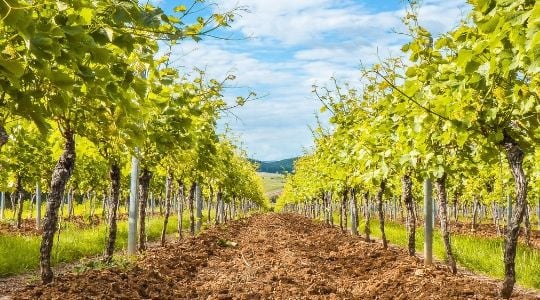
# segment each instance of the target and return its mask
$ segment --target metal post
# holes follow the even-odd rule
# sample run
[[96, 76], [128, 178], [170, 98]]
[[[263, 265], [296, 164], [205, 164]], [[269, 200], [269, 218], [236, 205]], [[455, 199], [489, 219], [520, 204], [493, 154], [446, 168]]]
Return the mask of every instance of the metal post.
[[197, 183], [195, 189], [196, 210], [196, 227], [195, 229], [196, 233], [200, 232], [202, 225], [202, 205], [203, 207], [200, 185], [201, 184]]
[[[154, 216], [155, 214], [155, 200], [153, 196], [153, 193], [150, 193], [150, 201], [151, 211], [151, 215]], [[167, 185], [166, 188], [167, 190]]]
[[433, 211], [432, 188], [432, 183], [430, 179], [426, 179], [424, 183], [424, 212], [425, 220], [424, 225], [425, 229], [424, 236], [424, 265], [431, 265], [433, 257], [432, 249], [433, 239]]
[[4, 218], [5, 201], [5, 192], [1, 192], [0, 197], [0, 220], [3, 220]]
[[[132, 156], [131, 175], [130, 190], [129, 207], [128, 230], [128, 254], [132, 255], [136, 254], [137, 248], [137, 238], [136, 240], [137, 232], [138, 206], [137, 195], [138, 173], [138, 158], [134, 155]], [[136, 147], [135, 154], [139, 151]]]
[[392, 197], [393, 205], [393, 221], [397, 221], [398, 208], [397, 201], [396, 197], [394, 196]]
[[39, 229], [40, 229], [41, 225], [41, 189], [39, 181], [38, 181], [36, 185], [36, 228]]

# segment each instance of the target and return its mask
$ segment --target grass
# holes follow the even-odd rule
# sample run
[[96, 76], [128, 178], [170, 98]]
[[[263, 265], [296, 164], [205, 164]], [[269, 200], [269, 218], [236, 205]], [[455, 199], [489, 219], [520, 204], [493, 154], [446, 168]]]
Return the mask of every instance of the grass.
[[258, 174], [260, 175], [263, 180], [263, 184], [266, 195], [267, 194], [275, 192], [282, 190], [285, 183], [285, 179], [283, 175], [281, 174], [267, 173], [259, 172]]
[[[53, 264], [57, 264], [61, 262], [71, 262], [86, 257], [101, 255], [104, 251], [108, 233], [105, 225], [101, 224], [92, 228], [86, 229], [79, 229], [72, 226], [68, 226], [55, 237], [52, 256]], [[28, 271], [37, 269], [39, 266], [39, 252], [41, 236], [30, 236], [0, 235], [0, 277], [4, 277], [22, 273]], [[155, 217], [147, 220], [147, 234], [149, 242], [160, 238], [163, 222], [163, 217]], [[127, 221], [120, 221], [118, 224], [118, 232], [117, 236], [116, 249], [125, 249], [127, 246]], [[167, 233], [175, 233], [178, 225], [176, 216], [170, 216]], [[183, 228], [187, 228], [189, 220], [184, 216]]]
[[[503, 254], [503, 249], [504, 243], [503, 238], [493, 238], [453, 234], [451, 238], [453, 250], [459, 265], [473, 271], [478, 272], [493, 278], [501, 279], [504, 277]], [[516, 266], [517, 282], [522, 286], [531, 288], [540, 289], [540, 250], [525, 246], [520, 244], [518, 248], [516, 259]], [[406, 230], [404, 226], [400, 224], [386, 221], [385, 226], [385, 231], [387, 238], [391, 243], [399, 246], [406, 247], [408, 243]], [[444, 260], [446, 256], [442, 239], [439, 231], [435, 231], [433, 249], [435, 257], [440, 260]], [[418, 253], [423, 253], [423, 243], [424, 235], [423, 228], [417, 228], [416, 235], [416, 249]], [[381, 234], [378, 221], [374, 219], [371, 223], [372, 235], [380, 238]], [[361, 225], [361, 232], [363, 232], [363, 225]]]
[[[90, 206], [87, 200], [83, 204], [75, 203], [73, 210], [75, 216], [90, 216]], [[36, 207], [30, 203], [27, 199], [23, 204], [23, 211], [22, 218], [30, 219], [35, 218], [36, 211]], [[15, 211], [10, 208], [5, 208], [4, 213], [4, 221], [10, 221], [14, 222], [16, 218]], [[101, 216], [103, 211], [101, 203], [101, 199], [97, 199], [94, 204], [93, 214], [96, 216]], [[68, 218], [68, 204], [64, 203], [59, 210], [59, 214], [64, 218]], [[46, 211], [46, 200], [42, 198], [41, 211], [41, 215], [43, 219]], [[120, 209], [120, 212], [124, 214], [125, 208], [123, 205]], [[6, 206], [10, 200], [7, 199], [6, 198]]]

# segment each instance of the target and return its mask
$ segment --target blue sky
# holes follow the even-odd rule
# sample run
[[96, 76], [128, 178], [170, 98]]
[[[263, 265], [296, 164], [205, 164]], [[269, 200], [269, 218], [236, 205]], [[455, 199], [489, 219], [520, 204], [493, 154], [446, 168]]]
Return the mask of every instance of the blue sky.
[[[405, 7], [402, 1], [398, 0], [216, 0], [214, 10], [224, 11], [240, 5], [246, 7], [251, 12], [242, 14], [225, 34], [245, 39], [228, 41], [212, 39], [206, 39], [198, 43], [186, 41], [173, 50], [180, 66], [188, 72], [194, 67], [205, 69], [210, 77], [221, 79], [232, 73], [237, 78], [231, 88], [227, 90], [226, 97], [233, 100], [237, 94], [246, 94], [246, 87], [265, 97], [236, 109], [230, 114], [225, 114], [221, 125], [227, 123], [239, 137], [251, 157], [262, 160], [276, 160], [301, 155], [304, 149], [312, 145], [312, 137], [308, 126], [314, 126], [316, 122], [315, 114], [319, 111], [320, 104], [311, 93], [313, 84], [320, 86], [328, 84], [331, 77], [335, 77], [342, 83], [359, 84], [359, 66], [373, 64], [383, 57], [400, 55], [401, 45], [406, 41], [403, 36], [392, 31], [404, 32], [401, 22]], [[424, 0], [420, 12], [420, 23], [436, 34], [447, 31], [456, 26], [469, 10], [464, 0]], [[175, 6], [189, 1], [161, 0], [159, 4], [167, 10]]]

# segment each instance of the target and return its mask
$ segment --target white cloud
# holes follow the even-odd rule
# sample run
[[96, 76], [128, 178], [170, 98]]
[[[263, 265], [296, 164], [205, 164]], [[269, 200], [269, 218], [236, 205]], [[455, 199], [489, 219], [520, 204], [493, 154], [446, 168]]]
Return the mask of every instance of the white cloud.
[[[224, 9], [229, 9], [235, 6], [242, 6], [248, 8], [250, 13], [242, 16], [238, 21], [233, 24], [233, 28], [239, 30], [247, 36], [253, 36], [260, 39], [268, 39], [286, 45], [301, 45], [308, 43], [326, 41], [325, 34], [337, 34], [358, 40], [372, 40], [379, 37], [383, 38], [393, 28], [401, 28], [401, 18], [406, 14], [403, 8], [390, 11], [374, 12], [360, 1], [312, 0], [276, 0], [272, 1], [264, 0], [240, 0], [236, 2], [228, 0], [221, 0], [217, 3]], [[429, 0], [424, 2], [420, 14], [423, 24], [437, 33], [450, 29], [463, 16], [465, 1], [461, 0]], [[394, 2], [399, 7], [403, 6], [399, 0], [387, 1]]]
[[237, 83], [240, 85], [273, 84], [279, 83], [291, 79], [291, 74], [276, 69], [272, 69], [269, 64], [256, 59], [246, 52], [235, 52], [224, 49], [219, 43], [212, 42], [199, 44], [192, 42], [187, 42], [175, 48], [175, 59], [189, 71], [194, 67], [206, 70], [209, 76], [217, 79], [224, 78], [231, 73], [239, 75]]
[[[226, 116], [224, 122], [230, 123], [233, 129], [241, 134], [249, 153], [260, 160], [279, 159], [301, 154], [302, 148], [311, 145], [311, 134], [307, 126], [315, 124], [314, 112], [319, 110], [320, 105], [311, 94], [311, 86], [315, 83], [322, 85], [329, 82], [330, 77], [336, 77], [341, 82], [358, 83], [360, 64], [369, 65], [379, 61], [383, 57], [399, 55], [401, 46], [405, 40], [404, 36], [392, 32], [392, 30], [405, 31], [400, 21], [405, 12], [399, 0], [394, 0], [393, 10], [377, 11], [362, 1], [342, 0], [237, 0], [218, 0], [221, 9], [228, 9], [241, 5], [248, 7], [251, 13], [245, 14], [233, 24], [233, 30], [254, 38], [238, 41], [206, 40], [200, 43], [188, 42], [174, 50], [180, 64], [189, 70], [195, 66], [206, 69], [209, 76], [218, 79], [224, 78], [231, 72], [236, 74], [236, 86], [253, 88], [260, 94], [269, 94], [264, 99], [250, 103], [234, 112], [242, 121], [237, 121], [235, 116]], [[466, 11], [465, 0], [425, 0], [420, 12], [420, 23], [436, 34], [449, 30], [457, 25]], [[243, 93], [245, 89], [233, 89], [226, 92], [231, 99], [235, 93]]]

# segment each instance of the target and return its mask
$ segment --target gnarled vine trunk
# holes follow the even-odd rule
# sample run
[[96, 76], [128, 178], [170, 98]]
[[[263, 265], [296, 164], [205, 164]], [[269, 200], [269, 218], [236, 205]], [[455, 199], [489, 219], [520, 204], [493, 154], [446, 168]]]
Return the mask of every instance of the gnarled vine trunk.
[[190, 224], [190, 232], [193, 237], [195, 234], [195, 223], [194, 204], [195, 199], [196, 182], [192, 183], [190, 190], [189, 200], [189, 204]]
[[403, 201], [405, 204], [407, 210], [406, 223], [407, 230], [408, 234], [408, 249], [410, 257], [415, 255], [415, 242], [416, 220], [415, 215], [414, 210], [415, 212], [412, 194], [412, 180], [408, 174], [403, 176], [401, 180], [402, 182], [402, 193]]
[[351, 212], [351, 233], [354, 237], [358, 235], [358, 221], [359, 223], [358, 214], [358, 207], [356, 197], [356, 191], [353, 187], [350, 191]]
[[3, 146], [4, 145], [8, 142], [9, 138], [9, 136], [5, 129], [6, 128], [2, 125], [0, 125], [0, 151]]
[[321, 194], [322, 208], [324, 220], [324, 223], [328, 225], [330, 224], [329, 215], [329, 210], [327, 200], [326, 192], [322, 192]]
[[522, 223], [527, 203], [527, 180], [522, 165], [524, 157], [524, 152], [514, 139], [505, 132], [502, 144], [505, 150], [510, 169], [514, 178], [516, 197], [516, 203], [514, 212], [508, 226], [505, 239], [504, 256], [505, 277], [501, 291], [501, 296], [505, 298], [510, 298], [511, 296], [516, 279], [515, 270], [515, 259], [520, 225]]
[[350, 189], [346, 188], [343, 195], [342, 204], [344, 216], [343, 215], [344, 227], [344, 233], [347, 229], [348, 225], [348, 211], [347, 206], [348, 190]]
[[385, 222], [383, 203], [383, 196], [386, 186], [386, 180], [382, 180], [380, 184], [379, 189], [376, 195], [377, 205], [378, 203], [378, 212], [381, 235], [384, 250], [385, 249], [387, 249], [388, 245], [387, 246], [387, 241], [385, 233], [385, 227], [384, 220]]
[[327, 193], [327, 200], [329, 211], [328, 209], [329, 219], [329, 224], [332, 226], [334, 226], [333, 208], [332, 201], [332, 192], [330, 191], [328, 192]]
[[68, 130], [64, 134], [64, 149], [53, 171], [51, 182], [50, 192], [47, 198], [47, 203], [46, 212], [43, 224], [43, 231], [42, 240], [40, 248], [40, 258], [41, 278], [43, 283], [50, 283], [53, 279], [53, 273], [51, 267], [51, 253], [53, 245], [54, 237], [57, 228], [58, 218], [58, 211], [63, 198], [66, 185], [74, 169], [76, 157], [74, 133]]
[[209, 197], [207, 200], [207, 223], [209, 227], [211, 224], [211, 215], [212, 201], [214, 197], [214, 190], [212, 185], [209, 185], [209, 189], [210, 193]]
[[339, 222], [340, 228], [342, 233], [345, 232], [346, 225], [344, 225], [345, 209], [345, 207], [346, 191], [343, 191], [342, 198], [340, 202], [339, 218]]
[[477, 227], [478, 212], [479, 204], [479, 199], [478, 195], [476, 195], [474, 196], [473, 207], [472, 226], [471, 230], [474, 232], [476, 231]]
[[18, 205], [17, 212], [16, 228], [21, 228], [22, 222], [23, 202], [23, 196], [22, 180], [21, 175], [17, 174], [16, 183], [16, 187], [17, 207]]
[[457, 269], [455, 259], [453, 255], [450, 239], [450, 236], [448, 220], [448, 205], [446, 189], [446, 173], [442, 177], [435, 180], [435, 185], [436, 189], [437, 197], [439, 201], [439, 215], [441, 230], [445, 247], [448, 263], [451, 269], [453, 274], [457, 274]]
[[225, 203], [223, 197], [223, 190], [221, 186], [220, 186], [218, 190], [218, 194], [217, 194], [219, 205], [219, 222], [221, 223], [225, 222]]
[[108, 263], [111, 261], [114, 252], [117, 233], [117, 214], [120, 192], [120, 168], [118, 163], [112, 163], [110, 167], [109, 173], [109, 177], [111, 182], [110, 191], [109, 202], [108, 209], [109, 207], [108, 222], [109, 232], [108, 239], [104, 261]]
[[370, 236], [371, 231], [370, 230], [370, 219], [371, 217], [369, 199], [369, 192], [365, 192], [364, 194], [365, 214], [365, 226], [364, 230], [366, 243], [371, 241]]
[[139, 178], [139, 218], [140, 222], [139, 233], [139, 241], [138, 250], [141, 252], [146, 250], [146, 210], [148, 197], [148, 193], [150, 181], [152, 177], [152, 173], [146, 168], [143, 169]]
[[220, 186], [219, 185], [218, 190], [216, 197], [215, 216], [214, 224], [216, 225], [220, 224], [221, 220], [221, 214], [220, 216], [221, 210], [222, 195], [222, 191]]
[[183, 238], [183, 216], [185, 197], [185, 185], [182, 179], [178, 180], [179, 191], [178, 200], [179, 201], [178, 206], [178, 213], [177, 211], [178, 219], [178, 224], [177, 228], [179, 240]]
[[[164, 224], [162, 229], [161, 236], [161, 247], [165, 246], [166, 235], [168, 222], [169, 220], [171, 205], [172, 186], [173, 176], [172, 171], [169, 170], [166, 180], [165, 206]], [[180, 223], [180, 218], [179, 221]]]

